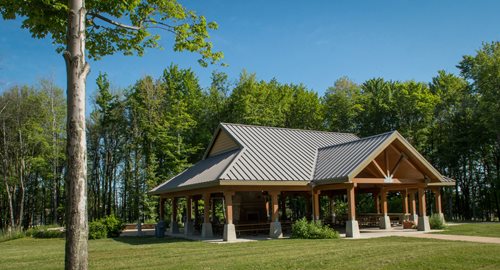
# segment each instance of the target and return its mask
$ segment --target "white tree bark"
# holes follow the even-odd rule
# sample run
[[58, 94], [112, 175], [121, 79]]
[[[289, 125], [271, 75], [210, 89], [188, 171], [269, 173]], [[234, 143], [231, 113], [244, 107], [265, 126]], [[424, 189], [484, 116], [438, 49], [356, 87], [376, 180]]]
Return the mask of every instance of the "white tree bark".
[[89, 66], [85, 59], [85, 18], [86, 12], [83, 0], [69, 0], [68, 28], [67, 37], [67, 49], [64, 53], [67, 70], [67, 146], [68, 169], [67, 182], [66, 188], [67, 192], [66, 215], [66, 231], [65, 269], [88, 269], [88, 231], [87, 208], [87, 173], [86, 150], [85, 117], [85, 90], [86, 78], [89, 71]]

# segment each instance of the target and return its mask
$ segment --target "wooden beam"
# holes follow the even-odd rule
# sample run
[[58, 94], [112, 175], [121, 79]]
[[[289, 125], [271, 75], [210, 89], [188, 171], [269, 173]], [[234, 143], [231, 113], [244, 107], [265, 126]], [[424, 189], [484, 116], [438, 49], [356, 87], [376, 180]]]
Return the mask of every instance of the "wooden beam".
[[164, 210], [165, 198], [160, 198], [159, 213], [160, 218], [159, 216], [160, 221], [164, 221]]
[[408, 208], [408, 192], [405, 190], [401, 192], [401, 194], [403, 198], [402, 197], [403, 205], [403, 210], [404, 214], [408, 214], [409, 213]]
[[390, 175], [389, 166], [389, 161], [388, 152], [386, 148], [384, 152], [385, 160], [385, 164], [386, 172], [385, 176], [388, 177]]
[[435, 188], [437, 189], [433, 189], [433, 191], [435, 195], [435, 209], [438, 214], [441, 214], [442, 212], [442, 208], [441, 195], [440, 188]]
[[393, 178], [391, 183], [387, 183], [384, 178], [355, 178], [351, 181], [354, 183], [363, 184], [389, 184], [387, 185], [394, 184], [416, 184], [421, 183], [424, 181], [421, 179], [405, 179]]
[[186, 222], [190, 222], [192, 218], [192, 201], [190, 196], [186, 196]]
[[387, 193], [387, 190], [383, 189], [382, 189], [380, 193], [381, 199], [382, 208], [381, 206], [382, 213], [383, 215], [387, 215], [388, 211]]
[[390, 176], [392, 178], [399, 168], [401, 164], [402, 160], [406, 159], [406, 156], [403, 154], [401, 154], [400, 157], [395, 165], [391, 171]]
[[385, 177], [387, 177], [387, 174], [384, 172], [375, 159], [373, 159], [372, 162], [376, 168], [379, 172], [380, 173]]

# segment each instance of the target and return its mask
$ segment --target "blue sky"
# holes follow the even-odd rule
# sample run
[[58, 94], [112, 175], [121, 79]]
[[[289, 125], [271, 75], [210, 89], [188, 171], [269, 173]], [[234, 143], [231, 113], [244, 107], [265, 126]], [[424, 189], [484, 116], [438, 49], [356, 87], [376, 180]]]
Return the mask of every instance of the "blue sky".
[[[330, 1], [270, 1], [256, 0], [250, 1], [220, 0], [202, 1], [181, 1], [187, 7], [194, 10], [219, 24], [220, 29], [211, 33], [215, 49], [224, 51], [228, 67], [212, 66], [204, 69], [196, 63], [197, 56], [189, 53], [172, 53], [171, 48], [171, 36], [166, 32], [162, 41], [165, 50], [149, 50], [143, 58], [118, 55], [108, 56], [97, 62], [92, 62], [87, 88], [90, 96], [95, 90], [95, 79], [99, 72], [107, 72], [113, 86], [117, 88], [127, 87], [144, 75], [160, 76], [164, 68], [174, 63], [184, 68], [192, 68], [198, 76], [202, 87], [210, 85], [210, 73], [215, 69], [228, 73], [231, 80], [235, 81], [243, 69], [257, 74], [258, 78], [268, 80], [274, 77], [285, 83], [302, 83], [321, 94], [338, 78], [345, 75], [359, 83], [374, 77], [381, 77], [392, 80], [414, 80], [428, 82], [441, 69], [456, 73], [455, 67], [463, 55], [475, 53], [482, 43], [500, 40], [500, 1], [423, 0], [419, 1], [402, 0]], [[20, 28], [20, 21], [0, 21], [0, 91], [17, 84], [36, 84], [40, 78], [51, 78], [61, 87], [65, 88], [65, 69], [63, 60], [49, 40], [36, 40], [31, 38], [28, 31]]]

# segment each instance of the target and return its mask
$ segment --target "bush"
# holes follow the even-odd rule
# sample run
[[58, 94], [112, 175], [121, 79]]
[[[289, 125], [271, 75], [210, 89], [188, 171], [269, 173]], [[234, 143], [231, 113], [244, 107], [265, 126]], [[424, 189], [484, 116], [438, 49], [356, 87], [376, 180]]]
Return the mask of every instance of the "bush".
[[120, 219], [113, 215], [111, 215], [102, 219], [102, 223], [106, 226], [107, 232], [107, 237], [118, 237], [123, 229], [124, 228], [124, 224], [122, 223]]
[[111, 215], [104, 218], [94, 221], [89, 224], [89, 239], [100, 239], [108, 237], [112, 238], [113, 237], [118, 237], [123, 229], [124, 225], [116, 216]]
[[29, 229], [25, 232], [27, 237], [40, 238], [62, 238], [65, 236], [64, 232], [61, 228], [57, 228], [48, 226], [38, 226]]
[[440, 215], [436, 214], [432, 214], [429, 219], [429, 222], [431, 229], [444, 229], [445, 227], [445, 225]]
[[107, 228], [102, 222], [101, 220], [95, 220], [97, 221], [90, 222], [89, 225], [89, 239], [99, 239], [106, 238], [108, 233]]
[[319, 222], [309, 222], [306, 218], [302, 218], [294, 223], [292, 226], [292, 238], [311, 239], [330, 239], [339, 238], [339, 233], [332, 229], [327, 226], [323, 225]]

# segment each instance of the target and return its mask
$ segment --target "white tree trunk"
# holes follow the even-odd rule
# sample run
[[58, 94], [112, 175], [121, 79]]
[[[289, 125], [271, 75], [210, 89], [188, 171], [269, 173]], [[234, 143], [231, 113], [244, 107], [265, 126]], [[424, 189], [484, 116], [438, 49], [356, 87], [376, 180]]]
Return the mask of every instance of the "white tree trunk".
[[86, 12], [83, 0], [69, 0], [69, 8], [67, 40], [67, 49], [64, 53], [67, 70], [67, 146], [68, 169], [67, 182], [66, 188], [67, 192], [66, 215], [66, 231], [65, 269], [88, 269], [88, 231], [87, 208], [87, 173], [86, 150], [85, 117], [85, 88], [86, 78], [89, 71], [89, 66], [85, 60], [85, 18]]

